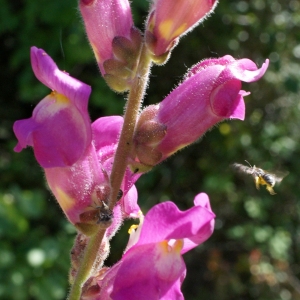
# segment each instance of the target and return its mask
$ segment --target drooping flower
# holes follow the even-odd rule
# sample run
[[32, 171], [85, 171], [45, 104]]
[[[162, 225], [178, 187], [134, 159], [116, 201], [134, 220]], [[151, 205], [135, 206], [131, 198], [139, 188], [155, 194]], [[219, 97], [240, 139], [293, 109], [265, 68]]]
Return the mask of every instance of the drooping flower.
[[142, 41], [140, 32], [134, 27], [130, 7], [128, 0], [81, 0], [79, 6], [84, 21], [87, 34], [101, 72], [108, 85], [113, 89], [120, 92], [127, 90], [130, 86], [130, 81], [135, 75], [135, 68], [137, 63], [137, 59]]
[[214, 228], [214, 214], [211, 209], [208, 196], [202, 193], [196, 196], [194, 200], [194, 207], [186, 211], [180, 211], [173, 202], [166, 202], [156, 205], [148, 212], [136, 231], [132, 233], [125, 253], [119, 262], [110, 269], [103, 272], [98, 277], [93, 279], [93, 285], [85, 291], [88, 299], [94, 300], [121, 299], [129, 299], [136, 300], [145, 299], [145, 294], [148, 299], [159, 299], [163, 300], [184, 299], [180, 289], [186, 273], [186, 268], [182, 256], [185, 253], [208, 239], [212, 233]]
[[191, 68], [180, 85], [174, 90], [160, 103], [156, 105], [151, 105], [143, 110], [138, 121], [134, 137], [135, 149], [135, 156], [132, 160], [149, 166], [153, 166], [182, 148], [194, 142], [198, 139], [209, 129], [214, 125], [226, 119], [238, 119], [243, 120], [245, 115], [245, 105], [243, 97], [251, 93], [241, 90], [241, 81], [248, 82], [253, 82], [259, 80], [264, 74], [268, 66], [268, 60], [263, 64], [261, 68], [257, 68], [254, 62], [248, 59], [236, 60], [228, 55], [218, 59], [208, 59], [203, 61]]
[[44, 50], [33, 47], [31, 49], [31, 62], [33, 70], [37, 78], [53, 91], [47, 96], [35, 107], [32, 117], [28, 119], [20, 120], [15, 122], [13, 129], [19, 141], [14, 150], [19, 153], [24, 147], [32, 146], [34, 151], [35, 156], [40, 165], [44, 168], [70, 166], [82, 157], [90, 145], [91, 141], [91, 130], [90, 121], [87, 109], [88, 100], [91, 90], [89, 86], [69, 76], [66, 72], [60, 71], [52, 59], [46, 54]]
[[163, 59], [167, 53], [177, 44], [179, 37], [188, 32], [198, 24], [203, 21], [205, 17], [211, 13], [215, 7], [217, 2], [216, 0], [153, 0], [146, 26], [146, 42], [149, 49], [157, 58], [162, 57]]

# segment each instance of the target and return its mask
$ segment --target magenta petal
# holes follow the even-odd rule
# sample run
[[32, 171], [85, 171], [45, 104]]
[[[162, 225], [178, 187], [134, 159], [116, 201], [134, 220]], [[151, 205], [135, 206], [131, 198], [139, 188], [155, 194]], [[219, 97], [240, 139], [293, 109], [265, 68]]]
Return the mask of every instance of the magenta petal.
[[87, 127], [85, 118], [79, 110], [69, 101], [61, 95], [53, 93], [42, 100], [36, 107], [33, 112], [32, 118], [16, 121], [13, 128], [16, 136], [19, 142], [14, 150], [19, 151], [27, 146], [32, 146], [37, 160], [41, 166], [45, 168], [52, 167], [60, 167], [72, 165], [83, 155], [90, 143], [91, 137], [91, 128]]
[[38, 126], [33, 119], [29, 118], [31, 119], [19, 120], [21, 121], [16, 121], [13, 126], [13, 130], [18, 140], [18, 142], [14, 149], [15, 152], [19, 152], [23, 150], [22, 149], [27, 147], [27, 145], [32, 146], [33, 146], [32, 131], [34, 131]]
[[[207, 239], [206, 237], [207, 235], [211, 235], [214, 229], [215, 223], [215, 219], [213, 218], [203, 226], [201, 233], [184, 239], [184, 245], [181, 254], [183, 254], [187, 252], [202, 243]], [[204, 193], [200, 193], [194, 198], [194, 202], [195, 206], [200, 206], [206, 209], [211, 212], [212, 212], [210, 203], [208, 195]]]
[[[110, 298], [117, 300], [128, 299], [136, 300], [145, 299], [145, 295], [147, 295], [147, 299], [184, 299], [180, 290], [181, 283], [185, 275], [185, 265], [180, 255], [171, 257], [171, 261], [167, 254], [162, 253], [159, 245], [155, 244], [132, 247], [123, 257], [121, 265], [118, 266], [118, 271], [114, 283], [114, 287]], [[170, 298], [170, 295], [176, 295], [178, 298]]]
[[70, 99], [75, 106], [81, 111], [86, 111], [89, 97], [91, 92], [91, 87], [70, 76], [65, 72], [59, 70], [57, 66], [51, 58], [43, 49], [39, 49], [35, 47], [31, 47], [31, 62], [33, 70], [37, 78], [45, 85], [51, 89], [61, 94]]
[[242, 60], [238, 60], [235, 62], [230, 70], [232, 74], [235, 78], [245, 82], [253, 82], [259, 80], [265, 73], [269, 65], [269, 61], [267, 58], [266, 60], [261, 67], [261, 68], [258, 69], [255, 63], [252, 61], [248, 59], [240, 59]]
[[233, 111], [235, 111], [237, 106], [241, 106], [239, 102], [241, 101], [244, 102], [242, 97], [241, 99], [239, 94], [241, 86], [241, 81], [234, 79], [227, 81], [220, 85], [215, 89], [213, 91], [210, 97], [210, 100], [213, 112], [220, 117], [227, 118], [231, 116]]
[[110, 117], [105, 117], [99, 118], [94, 122], [92, 124], [93, 140], [94, 138], [96, 150], [100, 150], [102, 148], [106, 146], [109, 146], [113, 144], [117, 144], [119, 137], [123, 124], [123, 117], [119, 116], [108, 116]]
[[91, 141], [91, 130], [90, 121], [87, 109], [88, 99], [91, 91], [90, 87], [59, 70], [51, 58], [41, 49], [32, 46], [31, 51], [31, 60], [33, 69], [37, 78], [54, 91], [42, 100], [36, 107], [31, 118], [15, 122], [14, 127], [14, 131], [18, 139], [18, 143], [14, 151], [20, 151], [27, 146], [33, 146], [36, 158], [43, 168], [69, 166], [75, 163], [85, 152], [89, 146]]
[[[153, 207], [147, 214], [144, 221], [139, 240], [137, 245], [160, 242], [158, 241], [173, 239], [181, 239], [190, 238], [195, 236], [200, 237], [196, 239], [203, 243], [212, 234], [213, 230], [210, 224], [215, 216], [212, 211], [200, 206], [196, 206], [188, 210], [183, 212], [178, 209], [174, 203], [170, 202], [164, 202]], [[191, 249], [189, 245], [187, 249]]]
[[138, 218], [139, 216], [140, 209], [137, 202], [138, 198], [138, 194], [135, 185], [132, 185], [132, 186], [127, 193], [124, 198], [123, 203], [123, 207], [125, 215], [131, 218]]
[[236, 105], [233, 109], [231, 113], [230, 118], [234, 119], [238, 119], [243, 120], [245, 119], [245, 103], [243, 97], [246, 96], [250, 94], [250, 92], [246, 92], [242, 90], [241, 90], [238, 95], [236, 99]]
[[200, 206], [205, 208], [209, 211], [212, 211], [208, 195], [205, 193], [200, 193], [196, 195], [194, 199], [194, 205], [196, 206]]
[[198, 63], [191, 68], [189, 70], [185, 77], [186, 78], [196, 74], [205, 69], [209, 67], [216, 66], [225, 66], [233, 62], [235, 62], [235, 60], [232, 56], [228, 55], [226, 55], [220, 58], [216, 58], [206, 59]]

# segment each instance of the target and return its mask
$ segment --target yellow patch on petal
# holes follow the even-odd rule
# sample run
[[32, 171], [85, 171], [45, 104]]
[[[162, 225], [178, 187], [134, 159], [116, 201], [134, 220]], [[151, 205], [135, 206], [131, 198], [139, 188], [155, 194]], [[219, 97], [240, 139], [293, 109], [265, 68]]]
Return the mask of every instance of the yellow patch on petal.
[[182, 239], [179, 240], [176, 240], [174, 244], [173, 245], [173, 251], [177, 253], [180, 253], [181, 249], [182, 251], [183, 245], [184, 244]]
[[100, 59], [101, 59], [100, 55], [96, 47], [92, 42], [91, 45], [92, 48], [97, 62], [100, 63]]
[[171, 249], [172, 248], [168, 245], [168, 241], [164, 240], [164, 241], [158, 243], [159, 245], [159, 247], [162, 253], [165, 254], [169, 253]]
[[155, 264], [155, 268], [159, 277], [164, 280], [168, 280], [171, 281], [177, 278], [178, 275], [183, 268], [182, 259], [180, 252], [183, 246], [183, 240], [174, 240], [166, 241], [166, 240], [157, 244], [157, 255]]
[[173, 34], [173, 36], [174, 38], [179, 36], [186, 31], [188, 26], [186, 25], [188, 24], [184, 23], [179, 27], [177, 29]]
[[187, 28], [187, 24], [185, 23], [184, 23], [179, 27], [176, 30], [176, 26], [174, 29], [174, 24], [173, 20], [169, 20], [171, 19], [165, 21], [160, 24], [158, 29], [160, 36], [166, 40], [170, 41], [182, 34]]
[[44, 122], [44, 120], [48, 119], [69, 106], [70, 106], [71, 103], [69, 99], [63, 95], [56, 92], [57, 91], [53, 91], [43, 99], [38, 105], [40, 108], [37, 113], [36, 116], [36, 121], [39, 122]]
[[62, 104], [69, 104], [70, 102], [70, 100], [66, 97], [64, 95], [60, 94], [55, 91], [52, 91], [52, 93], [55, 98], [57, 102], [57, 103]]
[[75, 199], [72, 198], [68, 195], [62, 190], [58, 188], [57, 187], [55, 195], [57, 198], [60, 205], [63, 210], [63, 211], [67, 212], [69, 209], [73, 208], [73, 207], [75, 203]]
[[168, 254], [172, 253], [175, 254], [180, 254], [180, 252], [183, 247], [183, 240], [181, 239], [177, 240], [171, 240], [169, 241], [165, 240], [159, 243], [159, 246], [163, 254]]

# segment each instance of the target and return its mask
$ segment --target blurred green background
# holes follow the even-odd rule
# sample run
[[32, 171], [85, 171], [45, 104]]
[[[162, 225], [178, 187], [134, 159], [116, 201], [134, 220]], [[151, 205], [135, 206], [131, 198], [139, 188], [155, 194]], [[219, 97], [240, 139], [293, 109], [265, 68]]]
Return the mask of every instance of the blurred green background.
[[[275, 299], [280, 300], [300, 299], [300, 228], [299, 224], [300, 208], [299, 160], [300, 148], [300, 104], [299, 100], [300, 66], [300, 0], [254, 0], [250, 1], [222, 0], [211, 17], [182, 39], [166, 65], [162, 67], [153, 67], [150, 85], [144, 105], [160, 102], [181, 79], [187, 68], [207, 57], [216, 57], [229, 54], [237, 58], [249, 57], [260, 66], [266, 58], [270, 58], [270, 66], [263, 79], [255, 83], [243, 84], [243, 88], [252, 94], [246, 97], [246, 120], [224, 122], [213, 128], [198, 142], [170, 158], [138, 181], [139, 201], [144, 213], [156, 203], [171, 199], [183, 210], [192, 206], [194, 195], [203, 191], [209, 195], [212, 207], [217, 216], [214, 234], [207, 242], [184, 256], [187, 266], [187, 276], [183, 284], [183, 289], [186, 299], [227, 300]], [[12, 129], [14, 120], [30, 117], [34, 106], [50, 92], [35, 77], [30, 67], [29, 50], [32, 45], [42, 48], [53, 58], [61, 69], [92, 86], [93, 90], [89, 106], [92, 120], [104, 115], [123, 114], [124, 96], [115, 94], [107, 88], [99, 73], [91, 50], [87, 40], [77, 7], [77, 2], [73, 0], [46, 0], [16, 1], [1, 0], [0, 9], [0, 88], [1, 92], [0, 127], [0, 299], [65, 299], [68, 288], [69, 253], [75, 234], [73, 227], [68, 224], [55, 200], [46, 187], [42, 170], [36, 162], [31, 149], [27, 149], [19, 154], [12, 152], [16, 142]], [[228, 167], [235, 162], [243, 163], [245, 159], [251, 163], [268, 170], [289, 171], [288, 175], [279, 186], [275, 186], [276, 195], [272, 196], [263, 188], [256, 190], [251, 177], [239, 176]], [[130, 222], [126, 222], [122, 229], [112, 241], [112, 253], [106, 263], [109, 267], [120, 258], [128, 237], [127, 232]], [[136, 25], [142, 30], [149, 3], [145, 0], [133, 0], [132, 7]]]

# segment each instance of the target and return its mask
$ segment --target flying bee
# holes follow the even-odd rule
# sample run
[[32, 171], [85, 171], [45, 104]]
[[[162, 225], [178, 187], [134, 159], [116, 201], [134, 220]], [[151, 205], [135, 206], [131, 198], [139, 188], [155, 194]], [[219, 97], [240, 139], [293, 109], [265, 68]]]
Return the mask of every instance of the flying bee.
[[283, 178], [288, 174], [286, 173], [281, 173], [277, 172], [275, 173], [271, 173], [255, 166], [255, 165], [251, 166], [249, 162], [245, 160], [249, 165], [249, 167], [241, 164], [235, 163], [231, 166], [241, 172], [252, 175], [254, 179], [255, 185], [257, 189], [259, 189], [261, 184], [262, 185], [266, 185], [266, 188], [272, 196], [276, 194], [273, 189], [274, 185], [275, 186], [276, 182], [281, 182]]

